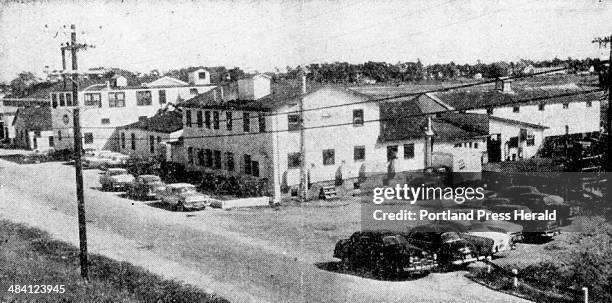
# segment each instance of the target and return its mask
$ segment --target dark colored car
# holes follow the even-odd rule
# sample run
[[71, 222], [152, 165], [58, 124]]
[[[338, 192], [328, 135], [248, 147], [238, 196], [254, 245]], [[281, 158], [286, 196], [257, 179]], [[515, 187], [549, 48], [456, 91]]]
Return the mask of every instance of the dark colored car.
[[409, 244], [403, 235], [394, 232], [382, 230], [383, 231], [364, 231], [356, 232], [348, 239], [338, 241], [334, 250], [334, 257], [340, 259], [346, 265], [364, 268], [370, 268], [377, 272], [390, 274], [413, 273], [427, 273], [437, 266], [435, 256], [420, 248]]
[[[559, 224], [554, 220], [548, 220], [544, 221], [540, 220], [525, 220], [515, 219], [513, 214], [511, 222], [523, 226], [523, 234], [526, 239], [529, 240], [545, 237], [549, 238], [554, 236], [560, 234]], [[522, 211], [526, 213], [533, 213], [529, 207], [522, 205], [511, 205], [499, 205], [491, 208], [491, 211], [502, 213], [513, 213], [516, 211]]]
[[165, 189], [165, 185], [164, 184], [159, 176], [151, 175], [139, 175], [131, 185], [128, 191], [129, 196], [136, 199], [141, 200], [149, 200], [156, 199], [158, 193]]
[[448, 231], [449, 227], [435, 224], [427, 224], [412, 228], [406, 236], [408, 243], [423, 249], [431, 253], [436, 254], [438, 262], [447, 265], [459, 265], [473, 262], [478, 259], [478, 251], [475, 245], [461, 237], [459, 233], [452, 231]]
[[529, 207], [532, 212], [539, 213], [556, 210], [557, 216], [557, 221], [561, 226], [568, 222], [569, 218], [571, 215], [571, 209], [569, 205], [565, 203], [564, 199], [559, 196], [541, 193], [530, 193], [521, 195], [516, 199], [514, 200], [514, 204], [523, 205]]
[[513, 200], [517, 199], [520, 195], [533, 193], [535, 194], [540, 193], [538, 189], [536, 187], [532, 186], [510, 186], [500, 192], [498, 196], [501, 197], [507, 198], [511, 200]]

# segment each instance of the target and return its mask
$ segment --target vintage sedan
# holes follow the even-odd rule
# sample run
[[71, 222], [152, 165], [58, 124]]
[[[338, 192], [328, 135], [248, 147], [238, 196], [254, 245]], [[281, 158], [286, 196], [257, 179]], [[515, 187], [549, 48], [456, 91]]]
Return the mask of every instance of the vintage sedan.
[[174, 183], [166, 186], [166, 188], [158, 194], [158, 198], [164, 203], [172, 207], [174, 211], [194, 210], [203, 209], [210, 205], [211, 200], [210, 196], [199, 193], [194, 185], [186, 183]]
[[103, 170], [107, 170], [109, 168], [114, 168], [124, 166], [128, 162], [129, 156], [120, 153], [109, 151], [98, 151], [100, 152], [91, 153], [90, 155], [86, 155], [83, 159], [83, 163], [84, 167], [91, 168], [98, 168]]
[[532, 186], [509, 186], [499, 193], [499, 197], [509, 198], [507, 199], [513, 200], [517, 199], [520, 195], [527, 194], [535, 194], [540, 193], [538, 189], [536, 187]]
[[427, 273], [437, 266], [435, 256], [422, 249], [409, 244], [407, 240], [401, 235], [395, 232], [382, 230], [380, 231], [362, 231], [356, 232], [349, 238], [338, 241], [334, 250], [334, 257], [340, 259], [345, 266], [368, 267], [379, 273], [395, 274], [408, 273]]
[[529, 207], [533, 212], [538, 213], [542, 213], [546, 211], [556, 211], [558, 224], [562, 226], [568, 222], [571, 215], [571, 209], [569, 205], [565, 203], [564, 199], [560, 196], [547, 194], [543, 193], [533, 193], [529, 194], [523, 194], [519, 196], [515, 201], [514, 199], [514, 204], [523, 205]]
[[134, 182], [134, 177], [130, 174], [125, 169], [119, 168], [110, 168], [100, 176], [100, 182], [103, 190], [107, 190], [126, 189]]
[[165, 189], [165, 185], [159, 176], [151, 175], [139, 175], [136, 179], [131, 185], [128, 191], [128, 195], [133, 198], [140, 200], [147, 200], [156, 199], [157, 193], [162, 191]]
[[[523, 226], [523, 233], [526, 240], [536, 240], [539, 238], [550, 238], [560, 234], [560, 227], [556, 220], [524, 220], [516, 219], [513, 214], [511, 222]], [[514, 205], [501, 205], [491, 208], [491, 211], [503, 213], [513, 213], [516, 211], [527, 213], [532, 213], [532, 211], [529, 207], [522, 205]]]
[[464, 239], [456, 232], [448, 232], [447, 229], [434, 224], [426, 224], [412, 228], [407, 234], [406, 238], [410, 244], [430, 252], [436, 254], [438, 262], [445, 265], [458, 265], [467, 264], [478, 260], [478, 250], [474, 244]]

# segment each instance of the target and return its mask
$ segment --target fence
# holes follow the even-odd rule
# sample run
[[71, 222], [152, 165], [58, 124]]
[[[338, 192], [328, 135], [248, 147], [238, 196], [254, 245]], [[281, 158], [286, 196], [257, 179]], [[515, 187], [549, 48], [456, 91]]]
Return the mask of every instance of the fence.
[[557, 275], [553, 276], [552, 271], [550, 279], [538, 279], [528, 276], [523, 269], [520, 273], [517, 269], [509, 270], [492, 262], [488, 259], [482, 261], [487, 265], [485, 267], [477, 268], [475, 273], [470, 277], [476, 281], [482, 283], [494, 289], [507, 292], [539, 302], [583, 302], [588, 303], [588, 288], [584, 287], [580, 289], [571, 286], [567, 286], [571, 281], [561, 281], [557, 283], [552, 282], [559, 278]]

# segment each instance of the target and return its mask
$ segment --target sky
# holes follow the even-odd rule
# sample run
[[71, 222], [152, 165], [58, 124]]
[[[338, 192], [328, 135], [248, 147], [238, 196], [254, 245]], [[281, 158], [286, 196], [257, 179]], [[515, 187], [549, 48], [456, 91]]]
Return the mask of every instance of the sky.
[[43, 68], [61, 69], [60, 44], [69, 40], [70, 24], [76, 24], [78, 41], [96, 46], [79, 53], [79, 69], [101, 66], [147, 72], [156, 69], [161, 71], [190, 66], [237, 66], [249, 72], [284, 70], [286, 66], [339, 61], [357, 63], [369, 61], [403, 62], [420, 60], [425, 64], [452, 62], [461, 64], [504, 60], [601, 57], [606, 58], [609, 52], [590, 42], [595, 38], [612, 34], [612, 0], [606, 0], [303, 0], [267, 1], [242, 0], [226, 1], [217, 0], [203, 1], [77, 1], [0, 1], [0, 81], [9, 81], [22, 71], [31, 71], [42, 76]]

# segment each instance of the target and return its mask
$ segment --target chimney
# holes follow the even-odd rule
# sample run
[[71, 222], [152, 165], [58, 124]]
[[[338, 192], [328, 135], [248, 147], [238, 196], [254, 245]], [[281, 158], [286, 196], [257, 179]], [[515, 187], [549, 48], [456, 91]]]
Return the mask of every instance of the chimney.
[[425, 131], [425, 138], [426, 136], [425, 145], [425, 167], [431, 167], [433, 162], [432, 160], [433, 146], [433, 136], [434, 134], [432, 126], [432, 120], [431, 116], [427, 116], [427, 125]]
[[514, 80], [507, 78], [509, 77], [501, 77], [499, 78], [498, 78], [495, 84], [495, 89], [500, 92], [505, 93], [512, 93], [511, 82]]

